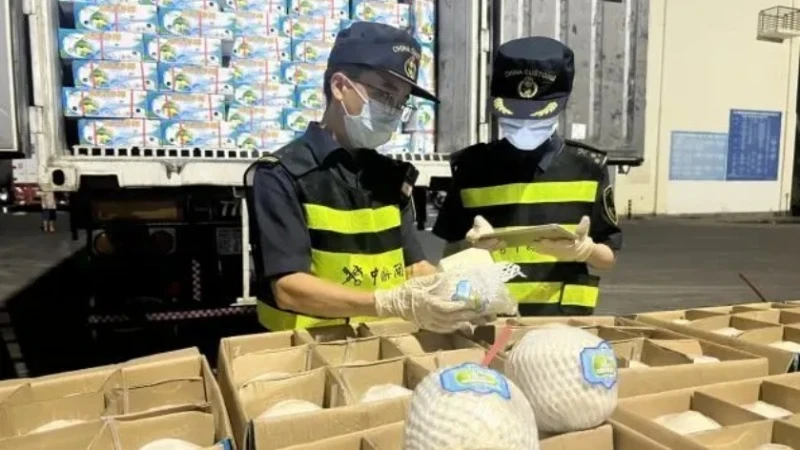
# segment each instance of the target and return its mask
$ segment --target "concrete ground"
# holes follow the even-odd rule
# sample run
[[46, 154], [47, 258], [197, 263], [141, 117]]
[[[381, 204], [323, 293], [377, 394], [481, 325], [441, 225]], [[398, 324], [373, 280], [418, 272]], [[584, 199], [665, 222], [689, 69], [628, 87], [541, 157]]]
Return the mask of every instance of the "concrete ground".
[[[800, 253], [800, 224], [737, 224], [715, 220], [646, 219], [624, 222], [625, 243], [617, 267], [603, 278], [601, 303], [598, 314], [627, 314], [642, 311], [759, 301], [758, 296], [738, 277], [741, 272], [770, 300], [800, 299], [800, 275], [797, 265]], [[8, 330], [13, 325], [18, 340], [24, 343], [26, 337], [53, 334], [50, 345], [37, 342], [36, 351], [63, 353], [65, 338], [87, 332], [84, 325], [69, 325], [64, 318], [80, 306], [73, 306], [80, 294], [81, 241], [71, 242], [66, 216], [60, 216], [59, 233], [46, 235], [40, 231], [38, 213], [19, 216], [0, 216], [0, 331], [6, 341], [13, 337]], [[420, 232], [420, 238], [429, 257], [434, 263], [441, 253], [443, 243], [428, 232]], [[10, 370], [5, 348], [0, 348], [0, 380]], [[36, 372], [49, 372], [61, 369], [55, 362], [49, 365], [45, 362]], [[90, 362], [78, 359], [72, 364], [78, 368]], [[15, 317], [23, 317], [24, 324], [8, 322]], [[216, 330], [222, 336], [236, 333], [230, 330]], [[21, 349], [12, 342], [11, 351], [16, 353]], [[22, 353], [29, 354], [22, 344]]]

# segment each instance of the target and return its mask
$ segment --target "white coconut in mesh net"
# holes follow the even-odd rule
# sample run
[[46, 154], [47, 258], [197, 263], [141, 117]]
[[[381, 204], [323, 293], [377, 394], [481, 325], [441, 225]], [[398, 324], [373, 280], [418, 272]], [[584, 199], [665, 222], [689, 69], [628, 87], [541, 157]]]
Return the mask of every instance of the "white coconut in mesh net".
[[304, 413], [314, 411], [318, 411], [322, 409], [319, 405], [308, 401], [296, 399], [289, 399], [278, 403], [271, 407], [257, 417], [256, 420], [262, 420], [282, 416]]
[[681, 413], [664, 415], [656, 418], [655, 422], [660, 425], [665, 427], [678, 434], [685, 435], [721, 429], [721, 425], [714, 420], [696, 411], [686, 411]]
[[484, 312], [488, 315], [515, 315], [518, 309], [516, 300], [512, 297], [505, 284], [507, 281], [522, 275], [518, 265], [502, 262], [449, 271], [444, 273], [443, 282], [433, 289], [433, 293], [457, 301], [471, 302], [476, 310]]
[[770, 444], [763, 444], [756, 448], [755, 450], [794, 450], [794, 448], [786, 445], [769, 443]]
[[139, 450], [200, 450], [204, 447], [200, 446], [187, 441], [176, 439], [160, 439], [149, 443], [139, 448]]
[[568, 327], [534, 329], [526, 333], [510, 352], [506, 367], [506, 373], [523, 391], [532, 405], [539, 430], [554, 433], [577, 431], [599, 426], [611, 415], [617, 405], [617, 371], [616, 356], [609, 344], [597, 336], [578, 328]]
[[31, 433], [37, 433], [50, 431], [67, 427], [80, 424], [86, 422], [83, 420], [55, 420], [40, 426], [31, 431]]
[[359, 403], [366, 403], [386, 400], [408, 396], [412, 394], [412, 391], [404, 387], [393, 384], [383, 384], [379, 385], [376, 385], [369, 388], [360, 399]]
[[731, 327], [724, 327], [726, 328], [722, 328], [714, 330], [712, 332], [723, 336], [732, 337], [737, 337], [743, 333], [743, 330], [741, 330]]
[[704, 355], [697, 355], [691, 354], [686, 356], [695, 364], [713, 363], [717, 363], [722, 362], [718, 358], [710, 356]]
[[440, 369], [427, 375], [417, 386], [412, 396], [405, 431], [404, 450], [434, 450], [449, 449], [470, 450], [487, 449], [520, 450], [539, 450], [538, 436], [533, 410], [522, 391], [512, 382], [500, 373], [473, 363], [467, 363]]
[[780, 341], [778, 342], [770, 343], [769, 346], [787, 351], [794, 353], [800, 353], [800, 344], [790, 341]]
[[762, 401], [758, 401], [754, 403], [742, 405], [742, 407], [768, 419], [779, 419], [792, 416], [792, 412], [783, 408]]

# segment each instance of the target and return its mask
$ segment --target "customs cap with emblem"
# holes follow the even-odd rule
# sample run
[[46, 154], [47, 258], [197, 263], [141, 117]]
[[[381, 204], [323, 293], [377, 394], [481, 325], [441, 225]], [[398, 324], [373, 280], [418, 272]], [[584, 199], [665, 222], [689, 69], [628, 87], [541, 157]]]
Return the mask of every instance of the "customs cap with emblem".
[[420, 97], [439, 103], [439, 101], [434, 95], [421, 87], [417, 83], [421, 53], [421, 46], [408, 32], [385, 24], [366, 22], [354, 22], [351, 26], [339, 32], [335, 41], [328, 60], [328, 67], [336, 67], [344, 65], [355, 65], [385, 72], [411, 85], [411, 94]]
[[556, 116], [562, 112], [572, 91], [574, 75], [574, 53], [567, 46], [556, 40], [545, 37], [528, 37], [513, 40], [502, 44], [498, 49], [494, 60], [490, 93], [492, 100], [492, 111], [499, 117], [506, 117], [520, 119], [547, 119]]

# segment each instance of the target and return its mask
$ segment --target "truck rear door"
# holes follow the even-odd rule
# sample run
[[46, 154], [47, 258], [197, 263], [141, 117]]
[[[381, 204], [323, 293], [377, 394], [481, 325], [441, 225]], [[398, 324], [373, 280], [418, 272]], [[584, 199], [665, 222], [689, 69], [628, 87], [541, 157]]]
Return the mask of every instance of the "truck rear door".
[[647, 32], [649, 12], [648, 0], [589, 0], [574, 2], [559, 0], [485, 0], [492, 3], [493, 50], [508, 40], [528, 36], [548, 36], [564, 42], [574, 50], [576, 73], [573, 90], [568, 107], [561, 119], [559, 130], [567, 138], [585, 142], [607, 152], [610, 164], [636, 166], [643, 162], [647, 49]]
[[28, 2], [20, 0], [0, 2], [0, 159], [15, 158], [23, 158], [30, 154], [29, 135], [28, 131], [29, 79], [30, 75], [28, 63], [29, 58], [26, 17], [24, 7]]

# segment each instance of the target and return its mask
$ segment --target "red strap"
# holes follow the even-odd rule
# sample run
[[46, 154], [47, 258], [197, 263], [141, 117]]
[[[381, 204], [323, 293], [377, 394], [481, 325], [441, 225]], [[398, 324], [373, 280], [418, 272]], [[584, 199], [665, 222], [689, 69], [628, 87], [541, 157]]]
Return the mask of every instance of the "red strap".
[[502, 330], [500, 334], [497, 338], [492, 346], [486, 354], [481, 364], [485, 367], [488, 367], [500, 351], [505, 348], [506, 345], [511, 336], [512, 332], [512, 328], [507, 324]]

